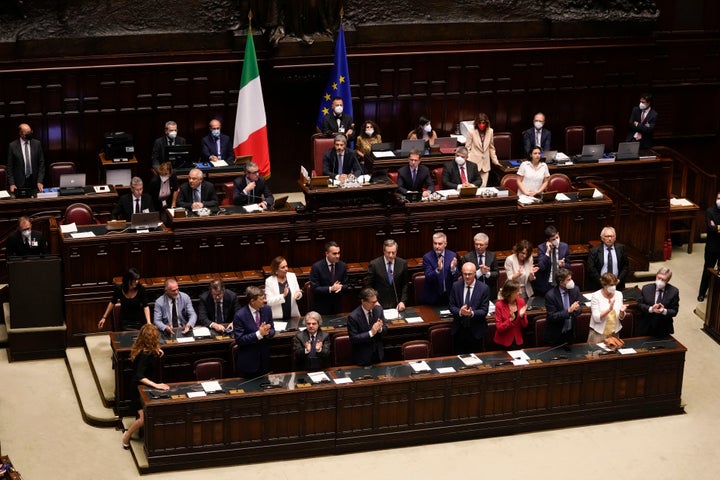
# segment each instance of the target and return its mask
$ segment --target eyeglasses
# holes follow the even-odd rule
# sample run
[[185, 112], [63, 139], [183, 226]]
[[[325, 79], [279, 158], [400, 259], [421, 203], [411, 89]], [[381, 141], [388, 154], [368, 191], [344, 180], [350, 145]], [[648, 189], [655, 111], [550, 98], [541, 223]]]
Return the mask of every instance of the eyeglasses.
[[259, 174], [257, 173], [260, 171], [247, 171], [246, 173], [249, 175]]

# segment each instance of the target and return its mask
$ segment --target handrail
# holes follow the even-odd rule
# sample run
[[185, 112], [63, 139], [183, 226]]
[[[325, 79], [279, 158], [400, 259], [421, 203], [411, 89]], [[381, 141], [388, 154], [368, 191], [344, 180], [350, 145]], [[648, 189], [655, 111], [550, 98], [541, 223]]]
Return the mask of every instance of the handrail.
[[[698, 206], [703, 210], [713, 205], [716, 197], [717, 176], [704, 170], [689, 158], [673, 149], [669, 147], [662, 146], [652, 147], [661, 156], [673, 159], [673, 168], [679, 167], [680, 173], [680, 190], [677, 196], [681, 198], [687, 198]], [[691, 179], [693, 183], [692, 192], [688, 187], [688, 179], [691, 173], [694, 178]]]

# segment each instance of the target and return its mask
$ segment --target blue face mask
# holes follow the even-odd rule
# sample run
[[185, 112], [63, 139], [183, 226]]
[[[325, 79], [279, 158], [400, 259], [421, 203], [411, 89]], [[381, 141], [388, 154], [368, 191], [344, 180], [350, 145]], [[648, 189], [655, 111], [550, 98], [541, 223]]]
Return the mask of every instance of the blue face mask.
[[214, 137], [219, 137], [220, 135], [220, 129], [214, 129], [210, 131]]

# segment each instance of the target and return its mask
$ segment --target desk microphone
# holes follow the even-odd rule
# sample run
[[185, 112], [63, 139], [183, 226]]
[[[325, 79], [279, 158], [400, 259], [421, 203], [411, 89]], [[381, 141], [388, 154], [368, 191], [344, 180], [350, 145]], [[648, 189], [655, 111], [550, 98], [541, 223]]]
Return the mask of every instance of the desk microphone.
[[[569, 346], [567, 342], [562, 343], [564, 344], [558, 345], [556, 346], [542, 352], [541, 352], [537, 355], [537, 359], [546, 354], [560, 348], [569, 348]], [[567, 356], [556, 356], [558, 357], [554, 357], [550, 360], [567, 359]]]
[[640, 348], [646, 348], [650, 350], [664, 349], [668, 347], [667, 342], [669, 342], [672, 340], [661, 340], [657, 341], [651, 341], [645, 342], [641, 344]]
[[268, 374], [266, 374], [260, 375], [254, 378], [241, 382], [238, 386], [241, 386], [259, 379], [261, 378], [269, 375], [273, 373], [272, 372], [268, 372]]

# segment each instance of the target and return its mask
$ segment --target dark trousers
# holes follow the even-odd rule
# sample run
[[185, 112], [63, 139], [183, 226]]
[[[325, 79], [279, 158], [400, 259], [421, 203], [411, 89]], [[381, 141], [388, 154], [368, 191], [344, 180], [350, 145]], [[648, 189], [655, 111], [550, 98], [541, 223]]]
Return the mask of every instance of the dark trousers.
[[709, 268], [716, 268], [716, 266], [720, 260], [720, 251], [709, 251], [706, 247], [704, 257], [704, 263], [698, 295], [705, 296], [707, 292], [709, 284], [710, 278], [710, 273], [706, 270]]

